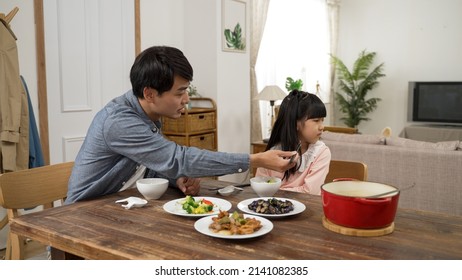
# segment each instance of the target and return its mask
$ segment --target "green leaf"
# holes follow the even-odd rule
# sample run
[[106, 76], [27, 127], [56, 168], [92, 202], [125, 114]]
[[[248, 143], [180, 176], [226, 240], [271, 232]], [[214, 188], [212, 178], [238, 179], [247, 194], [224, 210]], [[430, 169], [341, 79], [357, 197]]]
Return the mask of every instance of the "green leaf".
[[245, 38], [242, 38], [242, 31], [241, 27], [239, 23], [237, 23], [232, 32], [230, 29], [225, 29], [224, 32], [227, 47], [232, 49], [243, 50], [245, 49]]
[[292, 92], [291, 91], [296, 89], [297, 90], [301, 91], [303, 86], [303, 82], [301, 79], [295, 80], [293, 78], [289, 77], [287, 77], [285, 86], [288, 92]]

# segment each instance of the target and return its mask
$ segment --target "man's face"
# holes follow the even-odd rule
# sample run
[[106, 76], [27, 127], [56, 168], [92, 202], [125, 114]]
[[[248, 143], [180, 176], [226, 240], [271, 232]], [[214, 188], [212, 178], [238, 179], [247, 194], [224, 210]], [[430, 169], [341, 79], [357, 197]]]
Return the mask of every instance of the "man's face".
[[[152, 120], [158, 120], [162, 117], [175, 118], [173, 119], [179, 118], [181, 114], [185, 112], [186, 105], [189, 101], [188, 89], [190, 82], [187, 80], [179, 76], [175, 76], [173, 85], [171, 89], [159, 95], [156, 90], [150, 89], [152, 96], [148, 97], [147, 98], [145, 94], [145, 100], [140, 102], [142, 103], [142, 106], [145, 111]], [[147, 101], [147, 105], [144, 101]]]

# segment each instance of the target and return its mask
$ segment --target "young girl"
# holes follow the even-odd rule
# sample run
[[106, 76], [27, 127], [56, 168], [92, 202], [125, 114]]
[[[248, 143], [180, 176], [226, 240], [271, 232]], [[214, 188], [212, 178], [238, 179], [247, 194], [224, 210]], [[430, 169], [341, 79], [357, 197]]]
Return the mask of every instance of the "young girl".
[[316, 95], [302, 91], [294, 90], [285, 97], [280, 107], [277, 119], [274, 124], [266, 150], [273, 149], [279, 149], [287, 151], [295, 151], [300, 143], [300, 159], [297, 165], [283, 173], [261, 168], [257, 169], [256, 176], [270, 176], [282, 178], [282, 184], [280, 189], [285, 190], [320, 195], [320, 188], [324, 181], [329, 170], [329, 165], [331, 158], [331, 154], [329, 149], [323, 142], [319, 140], [324, 128], [323, 122], [326, 115], [326, 109], [324, 104]]

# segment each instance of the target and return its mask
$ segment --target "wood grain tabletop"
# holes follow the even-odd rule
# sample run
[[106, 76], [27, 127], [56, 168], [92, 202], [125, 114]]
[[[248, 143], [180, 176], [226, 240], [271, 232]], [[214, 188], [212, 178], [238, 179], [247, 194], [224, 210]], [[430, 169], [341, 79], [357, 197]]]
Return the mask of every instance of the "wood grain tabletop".
[[[202, 234], [193, 228], [197, 218], [186, 217], [172, 214], [165, 211], [163, 205], [172, 200], [185, 197], [180, 191], [171, 187], [159, 200], [150, 200], [146, 206], [141, 208], [125, 209], [114, 201], [132, 196], [142, 197], [135, 188], [93, 200], [80, 202], [26, 215], [14, 220], [11, 225], [11, 231], [51, 246], [55, 249], [86, 259], [215, 259], [321, 259], [462, 259], [462, 217], [399, 208], [394, 222], [395, 226], [391, 234], [374, 237], [362, 237], [343, 235], [327, 229], [322, 225], [323, 214], [321, 197], [292, 192], [279, 191], [274, 196], [296, 200], [306, 205], [306, 210], [296, 215], [270, 219], [274, 227], [269, 233], [255, 238], [233, 240], [213, 237]], [[227, 198], [207, 189], [229, 185], [229, 183], [215, 180], [202, 180], [200, 196], [216, 197], [228, 200], [232, 205], [231, 211], [237, 210], [237, 205], [240, 201], [257, 197], [249, 186]]]

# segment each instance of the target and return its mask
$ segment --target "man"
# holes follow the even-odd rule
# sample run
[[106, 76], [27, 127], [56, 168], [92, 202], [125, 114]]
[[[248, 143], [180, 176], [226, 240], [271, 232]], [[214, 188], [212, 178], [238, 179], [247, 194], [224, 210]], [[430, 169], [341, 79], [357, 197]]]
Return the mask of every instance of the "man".
[[171, 47], [160, 46], [146, 49], [135, 60], [130, 73], [132, 89], [123, 95], [112, 100], [97, 114], [91, 124], [84, 142], [76, 158], [75, 163], [70, 179], [66, 204], [114, 193], [134, 186], [137, 179], [145, 177], [159, 177], [169, 179], [170, 185], [178, 187], [184, 194], [195, 195], [199, 192], [199, 177], [214, 176], [243, 172], [251, 166], [268, 168], [282, 172], [293, 167], [296, 161], [292, 163], [288, 159], [295, 151], [280, 151], [274, 150], [258, 154], [245, 154], [214, 152], [191, 147], [181, 146], [164, 138], [160, 133], [161, 117], [179, 118], [184, 111], [189, 99], [187, 89], [193, 78], [193, 69], [181, 51]]

